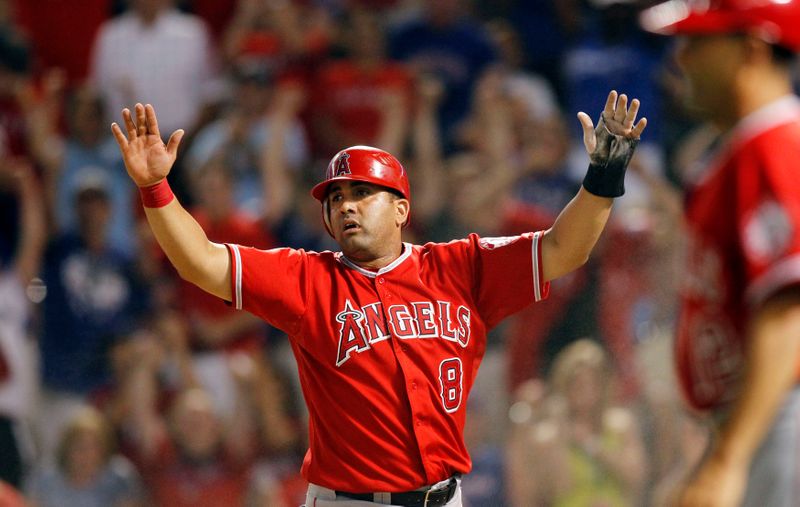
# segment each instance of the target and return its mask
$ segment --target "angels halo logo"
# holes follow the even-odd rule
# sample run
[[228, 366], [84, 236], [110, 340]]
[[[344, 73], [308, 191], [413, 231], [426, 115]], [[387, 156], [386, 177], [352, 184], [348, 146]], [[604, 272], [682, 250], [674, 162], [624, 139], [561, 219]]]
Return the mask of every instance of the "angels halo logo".
[[352, 174], [351, 173], [348, 160], [350, 156], [349, 152], [341, 154], [336, 163], [336, 167], [334, 176], [338, 177], [339, 176]]

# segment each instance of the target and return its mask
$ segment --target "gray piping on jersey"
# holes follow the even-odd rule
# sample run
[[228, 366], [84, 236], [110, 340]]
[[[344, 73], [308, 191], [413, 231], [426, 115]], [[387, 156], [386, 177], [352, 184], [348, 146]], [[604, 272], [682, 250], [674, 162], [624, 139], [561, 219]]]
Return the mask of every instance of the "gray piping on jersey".
[[371, 278], [375, 278], [376, 276], [384, 274], [392, 270], [403, 262], [411, 255], [413, 245], [403, 242], [404, 252], [393, 262], [375, 272], [362, 268], [345, 256], [342, 252], [338, 252], [336, 256], [337, 260], [338, 260], [348, 267], [357, 271], [362, 274]]
[[538, 252], [540, 248], [540, 241], [542, 233], [541, 231], [533, 233], [532, 250], [532, 256], [533, 278], [535, 302], [541, 301], [542, 297], [541, 290], [541, 282], [539, 274], [539, 259]]
[[234, 254], [234, 269], [235, 275], [234, 282], [234, 286], [235, 294], [234, 292], [235, 307], [238, 311], [242, 309], [242, 275], [241, 271], [242, 266], [241, 257], [238, 245], [230, 245]]

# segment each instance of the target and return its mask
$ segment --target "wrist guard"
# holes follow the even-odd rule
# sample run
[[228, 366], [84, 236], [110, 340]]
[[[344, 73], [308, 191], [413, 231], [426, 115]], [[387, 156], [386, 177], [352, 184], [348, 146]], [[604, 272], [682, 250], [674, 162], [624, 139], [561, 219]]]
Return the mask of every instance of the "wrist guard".
[[606, 126], [602, 116], [595, 130], [597, 144], [595, 150], [590, 155], [590, 164], [583, 182], [583, 187], [589, 192], [597, 196], [613, 198], [622, 196], [625, 192], [624, 181], [625, 173], [640, 139], [633, 139], [611, 133]]
[[159, 208], [167, 205], [174, 199], [174, 195], [165, 177], [164, 179], [157, 183], [146, 187], [139, 187], [140, 196], [144, 207], [149, 208]]

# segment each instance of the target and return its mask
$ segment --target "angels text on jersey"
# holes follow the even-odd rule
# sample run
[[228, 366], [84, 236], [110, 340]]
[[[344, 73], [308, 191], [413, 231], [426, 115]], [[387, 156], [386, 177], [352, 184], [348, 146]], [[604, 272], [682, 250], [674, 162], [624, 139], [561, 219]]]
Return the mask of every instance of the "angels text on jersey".
[[343, 308], [335, 317], [338, 327], [338, 341], [336, 367], [341, 366], [351, 358], [353, 353], [360, 353], [370, 349], [374, 344], [388, 339], [391, 334], [401, 340], [438, 338], [458, 343], [462, 348], [468, 346], [470, 335], [470, 310], [462, 304], [457, 307], [448, 301], [422, 301], [391, 305], [384, 310], [382, 302], [375, 302], [357, 309], [348, 298]]

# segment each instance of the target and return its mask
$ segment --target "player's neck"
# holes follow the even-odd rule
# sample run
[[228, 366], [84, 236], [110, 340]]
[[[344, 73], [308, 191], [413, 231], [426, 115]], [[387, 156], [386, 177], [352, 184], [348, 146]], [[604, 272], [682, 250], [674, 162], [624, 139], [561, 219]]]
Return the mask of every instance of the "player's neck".
[[397, 249], [393, 248], [392, 251], [382, 255], [378, 255], [373, 257], [360, 255], [357, 253], [343, 253], [347, 258], [355, 264], [364, 269], [371, 271], [377, 271], [391, 264], [401, 256], [404, 250], [405, 246], [401, 243]]
[[735, 116], [725, 126], [729, 128], [743, 118], [783, 97], [793, 93], [792, 85], [787, 71], [780, 68], [769, 68], [767, 71], [743, 76], [737, 84], [737, 93], [735, 99], [736, 105], [733, 109]]

